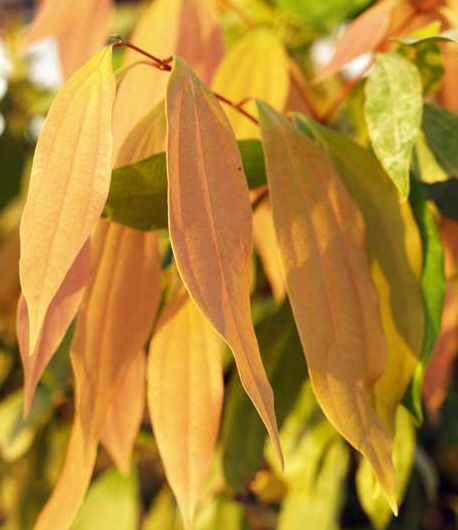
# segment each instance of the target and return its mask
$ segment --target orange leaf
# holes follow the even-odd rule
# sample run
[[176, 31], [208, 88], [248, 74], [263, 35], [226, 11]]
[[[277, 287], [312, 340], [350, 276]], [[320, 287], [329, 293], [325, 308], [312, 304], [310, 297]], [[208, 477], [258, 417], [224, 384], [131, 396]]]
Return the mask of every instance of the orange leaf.
[[129, 474], [132, 451], [141, 423], [144, 411], [145, 395], [146, 359], [143, 352], [132, 360], [107, 411], [101, 437], [102, 443], [113, 459], [121, 473], [125, 475]]
[[157, 309], [160, 291], [160, 262], [157, 247], [157, 234], [149, 232], [141, 232], [101, 220], [93, 240], [93, 262], [92, 275], [85, 293], [78, 319], [71, 351], [71, 357], [76, 381], [77, 403], [83, 429], [87, 438], [100, 438], [107, 409], [112, 401], [125, 373], [129, 366], [143, 350]]
[[79, 417], [76, 415], [74, 421], [63, 469], [54, 490], [42, 511], [41, 511], [35, 524], [33, 530], [66, 530], [70, 528], [83, 501], [90, 482], [96, 458], [97, 448], [97, 443], [93, 440], [89, 443], [85, 440]]
[[60, 59], [64, 78], [68, 78], [73, 72], [79, 68], [99, 49], [104, 45], [109, 32], [110, 16], [112, 0], [81, 0], [77, 1], [49, 0], [43, 0], [31, 25], [25, 33], [23, 40], [23, 46], [27, 47], [36, 42], [48, 37], [56, 36], [59, 47]]
[[261, 417], [280, 454], [272, 391], [263, 366], [251, 319], [249, 292], [250, 260], [252, 248], [252, 221], [249, 194], [234, 134], [224, 113], [215, 97], [182, 60], [176, 57], [170, 79], [166, 103], [168, 130], [168, 147], [167, 152], [169, 231], [178, 270], [191, 296], [232, 350], [243, 385]]
[[177, 499], [187, 529], [191, 528], [195, 510], [202, 488], [211, 466], [218, 434], [223, 398], [222, 342], [200, 311], [184, 291], [180, 291], [166, 306], [162, 312], [151, 342], [148, 366], [148, 403], [155, 436], [169, 483]]
[[24, 414], [28, 415], [39, 379], [62, 341], [72, 321], [75, 317], [83, 295], [89, 264], [89, 241], [83, 247], [74, 263], [70, 269], [62, 285], [49, 306], [45, 319], [42, 333], [32, 356], [29, 351], [29, 322], [26, 302], [22, 295], [19, 301], [17, 315], [17, 334], [24, 375]]
[[285, 282], [281, 266], [279, 253], [273, 224], [271, 208], [268, 201], [264, 200], [255, 210], [253, 216], [253, 223], [254, 245], [261, 259], [264, 269], [272, 290], [274, 298], [277, 302], [281, 302], [285, 296]]
[[[161, 58], [166, 58], [174, 54], [179, 54], [188, 60], [205, 81], [210, 81], [216, 66], [223, 54], [223, 38], [212, 3], [207, 0], [157, 0], [151, 2], [142, 15], [130, 39], [135, 44]], [[165, 94], [168, 81], [168, 75], [146, 65], [137, 65], [130, 71], [120, 85], [114, 112], [115, 135], [114, 140], [115, 152], [135, 125], [140, 121]], [[127, 48], [124, 60], [125, 66], [135, 63], [143, 58], [136, 52]]]
[[362, 55], [370, 52], [374, 52], [383, 41], [387, 35], [390, 29], [393, 12], [400, 0], [383, 0], [367, 10], [350, 24], [338, 41], [332, 58], [330, 62], [319, 74], [316, 79], [317, 82], [321, 81], [330, 76], [335, 74], [341, 70], [351, 61]]
[[36, 148], [33, 164], [28, 195], [20, 226], [21, 246], [20, 275], [22, 290], [28, 308], [30, 331], [30, 353], [35, 350], [49, 305], [57, 293], [78, 254], [90, 235], [104, 207], [109, 189], [112, 165], [111, 115], [115, 92], [115, 80], [112, 68], [112, 48], [106, 48], [97, 54], [70, 78], [55, 98], [48, 115]]
[[396, 511], [396, 501], [393, 465], [391, 459], [392, 441], [391, 436], [372, 407], [370, 391], [377, 379], [382, 375], [387, 355], [387, 347], [382, 327], [376, 290], [371, 278], [364, 245], [365, 233], [362, 217], [336, 174], [330, 161], [320, 147], [295, 128], [289, 121], [266, 104], [258, 101], [262, 136], [274, 223], [289, 296], [308, 363], [310, 376], [316, 396], [328, 418], [346, 439], [366, 456], [383, 488], [393, 510]]

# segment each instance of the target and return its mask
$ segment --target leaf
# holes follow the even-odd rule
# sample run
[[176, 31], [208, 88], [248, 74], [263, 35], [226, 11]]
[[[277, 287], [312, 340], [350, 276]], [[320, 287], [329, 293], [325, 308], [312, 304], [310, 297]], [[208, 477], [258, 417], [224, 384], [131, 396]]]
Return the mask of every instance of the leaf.
[[365, 114], [370, 138], [375, 153], [384, 168], [397, 187], [403, 200], [407, 199], [409, 192], [409, 174], [412, 152], [418, 136], [421, 124], [423, 103], [421, 79], [417, 68], [406, 59], [396, 53], [382, 53], [377, 55], [376, 64], [369, 77], [366, 86]]
[[[181, 59], [175, 58], [167, 95], [168, 145], [167, 150], [169, 226], [171, 242], [179, 273], [193, 299], [232, 350], [243, 386], [259, 413], [274, 443], [278, 439], [272, 391], [265, 373], [251, 319], [249, 293], [250, 260], [252, 248], [252, 225], [249, 195], [236, 142], [228, 121], [214, 96]], [[279, 455], [281, 451], [277, 443]]]
[[92, 272], [79, 314], [71, 351], [71, 356], [77, 391], [77, 404], [85, 437], [99, 439], [107, 409], [120, 387], [125, 372], [138, 356], [142, 353], [157, 310], [160, 292], [160, 260], [157, 248], [157, 234], [139, 232], [114, 224], [101, 221], [93, 241]]
[[145, 398], [146, 360], [144, 355], [137, 355], [134, 360], [130, 363], [117, 391], [107, 411], [101, 437], [102, 443], [113, 459], [118, 469], [124, 476], [128, 476], [133, 448], [143, 418]]
[[[396, 428], [393, 449], [393, 460], [396, 472], [396, 491], [397, 501], [401, 506], [413, 464], [416, 442], [415, 437], [415, 430], [413, 426], [411, 418], [407, 411], [401, 406], [398, 410], [396, 418]], [[364, 510], [369, 517], [375, 530], [384, 530], [388, 525], [392, 516], [390, 509], [380, 491], [374, 491], [374, 487], [372, 471], [366, 460], [362, 460], [360, 464], [356, 476], [357, 491], [359, 499]]]
[[[167, 227], [167, 181], [166, 154], [162, 152], [136, 163], [118, 168], [113, 171], [109, 196], [103, 215], [110, 220], [138, 230], [154, 230]], [[261, 143], [256, 140], [241, 140], [238, 144], [248, 185], [252, 189], [266, 183], [265, 169]]]
[[29, 450], [33, 443], [38, 430], [48, 420], [52, 413], [52, 397], [49, 391], [41, 389], [37, 394], [37, 398], [28, 418], [23, 420], [22, 415], [22, 411], [24, 400], [24, 392], [20, 390], [10, 394], [1, 401], [0, 408], [0, 421], [2, 426], [0, 432], [0, 454], [3, 461], [9, 463], [13, 462], [24, 455]]
[[112, 53], [111, 48], [106, 48], [97, 54], [70, 78], [56, 97], [49, 112], [36, 148], [30, 180], [29, 191], [20, 226], [21, 248], [20, 273], [21, 284], [29, 315], [29, 351], [33, 352], [38, 342], [48, 309], [83, 246], [89, 237], [102, 211], [108, 195], [111, 171], [111, 116], [115, 85], [111, 62]]
[[[250, 32], [232, 47], [221, 62], [216, 71], [213, 79], [212, 88], [218, 93], [237, 103], [248, 97], [252, 98], [259, 97], [270, 103], [276, 110], [283, 110], [287, 102], [289, 91], [289, 66], [288, 57], [282, 44], [277, 35], [272, 31], [267, 29], [258, 29]], [[259, 129], [238, 112], [226, 106], [225, 110], [237, 138], [251, 138], [259, 136]], [[249, 112], [254, 112], [256, 108], [253, 100], [242, 107]]]
[[[157, 0], [151, 2], [141, 15], [130, 40], [138, 46], [160, 58], [167, 58], [174, 54], [182, 56], [194, 67], [196, 71], [206, 82], [210, 81], [217, 64], [223, 55], [223, 40], [213, 5], [207, 0]], [[139, 65], [132, 69], [126, 76], [120, 86], [115, 105], [113, 118], [115, 135], [114, 140], [114, 152], [116, 153], [131, 130], [165, 95], [168, 81], [168, 75], [148, 65]], [[127, 49], [124, 59], [125, 66], [135, 63], [142, 57], [135, 51]]]
[[30, 356], [29, 345], [29, 322], [27, 306], [24, 297], [20, 297], [17, 314], [17, 335], [24, 375], [24, 413], [27, 417], [31, 407], [37, 385], [44, 371], [57, 350], [77, 312], [83, 295], [89, 266], [90, 247], [88, 241], [83, 247], [70, 269], [57, 293], [49, 306], [45, 319], [42, 332], [34, 352]]
[[434, 155], [427, 144], [424, 134], [420, 131], [415, 148], [416, 160], [418, 167], [418, 174], [419, 180], [427, 183], [444, 182], [449, 178], [437, 161]]
[[53, 492], [38, 517], [32, 530], [65, 530], [70, 528], [81, 505], [90, 482], [96, 458], [97, 443], [94, 439], [86, 441], [82, 430], [80, 418], [76, 415], [74, 421], [63, 469]]
[[139, 514], [138, 497], [138, 489], [136, 475], [134, 474], [124, 478], [114, 471], [107, 471], [93, 483], [73, 525], [70, 530], [113, 530], [137, 530]]
[[409, 36], [398, 39], [397, 40], [399, 43], [410, 46], [414, 46], [428, 42], [449, 42], [458, 43], [458, 30], [454, 28], [436, 34], [424, 36]]
[[410, 198], [410, 204], [421, 234], [423, 250], [422, 288], [425, 318], [425, 333], [420, 363], [417, 367], [411, 385], [410, 395], [406, 395], [407, 403], [420, 424], [423, 420], [423, 414], [421, 400], [421, 394], [424, 370], [428, 363], [440, 330], [446, 283], [444, 268], [444, 254], [440, 238], [433, 215], [419, 186], [413, 181]]
[[31, 25], [27, 30], [23, 38], [23, 46], [27, 47], [36, 42], [51, 36], [56, 37], [59, 47], [60, 61], [65, 79], [79, 68], [99, 49], [103, 46], [108, 35], [109, 29], [110, 15], [112, 0], [81, 0], [77, 2], [63, 2], [59, 0], [43, 0]]
[[441, 107], [427, 103], [424, 107], [423, 116], [423, 128], [427, 143], [436, 157], [438, 161], [449, 177], [458, 178], [458, 158], [456, 150], [456, 146], [458, 141], [458, 116], [454, 113], [447, 110]]
[[368, 458], [395, 512], [397, 507], [394, 497], [394, 476], [390, 456], [392, 439], [371, 404], [370, 391], [377, 379], [381, 377], [386, 360], [387, 348], [380, 317], [377, 293], [371, 279], [364, 246], [365, 235], [362, 217], [335, 173], [331, 163], [322, 149], [290, 124], [288, 120], [258, 100], [258, 105], [274, 223], [289, 296], [305, 353], [315, 395], [330, 421], [348, 441]]
[[361, 147], [344, 136], [299, 116], [296, 122], [301, 129], [307, 124], [331, 155], [336, 171], [358, 206], [364, 218], [366, 227], [366, 246], [371, 265], [371, 272], [378, 291], [383, 325], [388, 345], [388, 357], [383, 376], [374, 384], [377, 410], [387, 426], [393, 429], [397, 408], [405, 393], [421, 354], [424, 331], [424, 317], [420, 279], [422, 264], [422, 249], [418, 229], [409, 205], [399, 203], [397, 190], [373, 154]]
[[209, 324], [197, 307], [182, 289], [169, 302], [162, 311], [151, 341], [148, 365], [148, 403], [155, 436], [169, 483], [179, 504], [185, 528], [191, 528], [202, 487], [210, 469], [215, 450], [223, 399], [222, 341]]
[[329, 64], [321, 71], [316, 79], [317, 83], [328, 77], [337, 73], [352, 60], [367, 53], [376, 51], [379, 46], [387, 36], [389, 32], [393, 15], [397, 2], [396, 0], [390, 0], [378, 3], [366, 11], [352, 22], [338, 41], [332, 58]]
[[264, 201], [258, 205], [253, 213], [253, 225], [254, 245], [262, 261], [265, 273], [269, 281], [275, 301], [279, 303], [284, 300], [286, 293], [285, 284], [278, 251], [275, 236], [270, 206], [267, 201]]
[[437, 418], [438, 413], [445, 400], [448, 385], [453, 376], [453, 368], [458, 348], [458, 310], [457, 297], [458, 289], [453, 280], [449, 280], [447, 287], [441, 324], [441, 329], [434, 349], [429, 362], [425, 369], [422, 392], [423, 397], [428, 414], [433, 420]]
[[[257, 325], [256, 332], [267, 373], [277, 399], [276, 409], [279, 428], [296, 401], [306, 375], [306, 370], [300, 341], [289, 303], [285, 301], [277, 311]], [[245, 494], [250, 481], [261, 465], [266, 436], [262, 423], [248, 400], [238, 379], [233, 377], [227, 392], [223, 426], [223, 459], [224, 473], [228, 484], [237, 494]]]

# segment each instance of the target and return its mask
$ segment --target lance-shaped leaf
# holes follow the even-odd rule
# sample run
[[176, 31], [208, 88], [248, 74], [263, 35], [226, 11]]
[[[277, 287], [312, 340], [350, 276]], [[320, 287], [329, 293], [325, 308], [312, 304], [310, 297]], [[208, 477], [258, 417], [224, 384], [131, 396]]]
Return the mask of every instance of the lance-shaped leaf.
[[322, 149], [266, 104], [259, 101], [258, 105], [274, 223], [289, 296], [307, 360], [311, 379], [317, 399], [330, 420], [345, 438], [367, 457], [395, 512], [396, 508], [393, 467], [391, 460], [392, 438], [375, 411], [371, 402], [371, 389], [383, 372], [387, 355], [387, 347], [380, 316], [377, 292], [370, 276], [365, 247], [365, 231], [362, 217], [334, 170], [332, 164]]
[[419, 227], [422, 240], [423, 252], [422, 286], [425, 321], [425, 332], [421, 357], [413, 378], [410, 393], [406, 398], [419, 423], [423, 422], [423, 414], [421, 400], [421, 394], [424, 370], [429, 360], [440, 331], [443, 306], [446, 287], [446, 282], [444, 268], [444, 253], [435, 220], [424, 195], [418, 184], [414, 181], [411, 188], [410, 201], [415, 219]]
[[[415, 430], [412, 423], [412, 419], [406, 409], [401, 406], [397, 411], [395, 435], [393, 449], [393, 460], [396, 472], [396, 494], [399, 505], [402, 503], [410, 475], [413, 463], [415, 450]], [[359, 499], [364, 510], [367, 514], [375, 530], [384, 530], [388, 525], [392, 516], [390, 509], [384, 498], [380, 489], [374, 488], [374, 484], [372, 471], [366, 460], [362, 460], [359, 466], [356, 477], [357, 490]]]
[[74, 421], [63, 469], [51, 496], [40, 513], [32, 530], [66, 530], [70, 528], [83, 500], [90, 482], [97, 454], [97, 443], [94, 439], [90, 441], [86, 440], [81, 425], [80, 418], [76, 415]]
[[[290, 86], [288, 57], [282, 43], [276, 34], [270, 30], [264, 29], [259, 29], [249, 33], [231, 48], [222, 61], [216, 71], [212, 84], [214, 90], [235, 102], [239, 102], [246, 98], [259, 97], [266, 101], [277, 110], [283, 110], [287, 101]], [[242, 115], [229, 107], [225, 107], [225, 111], [238, 138], [251, 138], [259, 136], [259, 129]], [[244, 109], [252, 112], [256, 110], [254, 100], [243, 105]]]
[[337, 43], [333, 56], [329, 64], [322, 70], [317, 78], [318, 82], [338, 72], [351, 61], [360, 56], [370, 52], [374, 52], [383, 41], [387, 35], [390, 29], [393, 12], [398, 2], [395, 0], [386, 0], [378, 3], [353, 21], [345, 31]]
[[[209, 0], [158, 0], [150, 3], [141, 16], [132, 34], [131, 41], [142, 48], [161, 58], [166, 58], [174, 54], [182, 55], [194, 67], [196, 71], [206, 82], [210, 81], [217, 64], [223, 55], [223, 41], [214, 8]], [[115, 153], [130, 131], [152, 108], [165, 94], [169, 76], [147, 65], [138, 65], [128, 73], [120, 86], [114, 111], [114, 147]], [[137, 52], [127, 49], [123, 65], [130, 65], [142, 58]]]
[[144, 409], [145, 399], [146, 359], [144, 355], [140, 354], [133, 359], [112, 401], [109, 406], [103, 428], [101, 438], [102, 443], [111, 456], [120, 472], [125, 476], [129, 474], [132, 451], [142, 420]]
[[62, 285], [49, 306], [45, 319], [42, 333], [32, 356], [29, 351], [29, 322], [27, 306], [24, 297], [21, 296], [18, 304], [17, 321], [17, 335], [24, 375], [24, 412], [26, 416], [29, 412], [38, 382], [54, 354], [61, 343], [72, 321], [75, 317], [83, 295], [89, 264], [89, 254], [90, 246], [88, 241], [83, 247], [74, 263], [70, 269]]
[[364, 218], [366, 227], [366, 245], [371, 264], [372, 276], [378, 290], [383, 324], [388, 344], [388, 358], [383, 375], [377, 382], [374, 389], [376, 409], [387, 426], [393, 431], [396, 411], [405, 393], [421, 354], [424, 331], [424, 317], [420, 279], [422, 266], [422, 252], [420, 236], [409, 204], [399, 202], [397, 190], [375, 156], [343, 135], [309, 120], [299, 117], [296, 121], [299, 127], [310, 126], [313, 133], [328, 150], [339, 176], [357, 204]]
[[423, 103], [421, 78], [418, 69], [405, 58], [395, 53], [378, 54], [375, 66], [370, 75], [366, 85], [365, 115], [369, 134], [374, 151], [382, 165], [397, 187], [403, 200], [407, 199], [409, 192], [409, 174], [413, 148], [417, 140], [421, 124]]
[[270, 284], [274, 297], [277, 302], [281, 302], [284, 298], [286, 293], [285, 283], [281, 266], [273, 224], [271, 210], [269, 202], [265, 200], [261, 204], [257, 206], [253, 214], [253, 223], [254, 245], [261, 259], [265, 272]]
[[185, 291], [181, 289], [167, 304], [161, 314], [151, 341], [148, 365], [148, 403], [155, 436], [169, 483], [177, 499], [186, 529], [191, 528], [196, 506], [205, 480], [212, 464], [219, 427], [223, 396], [222, 341]]
[[236, 142], [228, 121], [216, 98], [181, 59], [176, 57], [169, 84], [166, 105], [168, 125], [168, 149], [167, 153], [169, 230], [174, 254], [179, 272], [191, 296], [232, 350], [243, 385], [264, 422], [279, 451], [273, 396], [262, 362], [251, 318], [249, 293], [250, 260], [252, 248], [252, 224], [249, 194]]
[[114, 224], [101, 221], [93, 243], [93, 263], [92, 274], [80, 310], [71, 351], [71, 355], [77, 388], [77, 403], [84, 432], [88, 438], [95, 437], [99, 440], [106, 412], [131, 362], [141, 355], [156, 313], [160, 291], [160, 260], [157, 248], [157, 234], [139, 232]]
[[81, 249], [89, 237], [102, 211], [108, 195], [111, 172], [111, 116], [115, 90], [111, 48], [107, 48], [97, 54], [68, 80], [54, 100], [39, 139], [34, 157], [28, 195], [20, 226], [21, 247], [20, 274], [22, 290], [28, 308], [29, 324], [30, 352], [35, 351], [48, 308], [58, 291]]
[[100, 48], [104, 45], [108, 35], [112, 0], [81, 0], [77, 2], [71, 2], [59, 0], [43, 0], [31, 25], [27, 30], [23, 39], [23, 46], [28, 46], [47, 37], [56, 37], [59, 47], [59, 52], [64, 78], [68, 78], [71, 74], [81, 66]]

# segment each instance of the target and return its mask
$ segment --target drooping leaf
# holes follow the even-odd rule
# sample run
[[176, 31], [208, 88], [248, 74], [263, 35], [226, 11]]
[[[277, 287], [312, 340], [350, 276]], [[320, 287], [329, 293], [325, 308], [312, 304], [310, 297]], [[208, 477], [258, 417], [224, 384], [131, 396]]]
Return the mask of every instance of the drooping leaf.
[[253, 214], [253, 225], [254, 245], [261, 259], [265, 272], [270, 284], [274, 297], [277, 302], [282, 302], [286, 296], [285, 284], [275, 237], [271, 211], [269, 203], [266, 200], [257, 206]]
[[76, 414], [74, 420], [71, 434], [63, 468], [53, 492], [41, 512], [32, 530], [66, 530], [70, 528], [81, 505], [90, 482], [96, 458], [97, 443], [94, 439], [86, 440], [82, 429], [80, 417]]
[[436, 157], [438, 161], [449, 177], [458, 178], [458, 157], [456, 147], [458, 140], [458, 116], [454, 113], [447, 110], [441, 107], [427, 103], [424, 107], [423, 116], [423, 128], [427, 143]]
[[[256, 332], [268, 376], [277, 399], [276, 406], [277, 420], [280, 427], [296, 400], [305, 378], [306, 370], [300, 341], [288, 301], [284, 302], [280, 308], [256, 327]], [[223, 459], [224, 473], [229, 486], [236, 492], [240, 494], [246, 493], [248, 485], [261, 463], [266, 436], [262, 423], [248, 400], [238, 379], [233, 378], [227, 392], [227, 402], [224, 416], [223, 431], [224, 440]]]
[[301, 128], [307, 125], [328, 150], [338, 174], [358, 206], [364, 218], [366, 227], [366, 247], [371, 262], [372, 276], [378, 290], [383, 324], [388, 344], [388, 358], [383, 375], [375, 385], [376, 408], [388, 427], [393, 428], [397, 408], [405, 393], [421, 354], [424, 331], [424, 317], [420, 279], [422, 266], [422, 252], [420, 236], [409, 204], [400, 204], [396, 189], [374, 155], [342, 135], [316, 123], [299, 118], [297, 122]]
[[[398, 505], [401, 505], [410, 475], [413, 463], [415, 450], [415, 432], [411, 418], [407, 411], [401, 406], [398, 410], [396, 418], [396, 426], [393, 450], [393, 460], [396, 472], [396, 493]], [[374, 491], [374, 485], [372, 471], [366, 460], [362, 460], [357, 471], [356, 479], [358, 496], [362, 506], [369, 517], [375, 530], [384, 530], [388, 525], [392, 516], [389, 506], [380, 491]]]
[[328, 417], [344, 437], [367, 457], [395, 512], [396, 506], [394, 495], [394, 475], [390, 456], [392, 439], [372, 405], [370, 391], [377, 379], [381, 377], [386, 362], [387, 348], [380, 317], [377, 293], [370, 276], [365, 250], [365, 234], [363, 220], [354, 203], [335, 173], [331, 162], [320, 147], [267, 105], [258, 101], [262, 135], [274, 222], [281, 258], [285, 272], [287, 289], [306, 356], [311, 380], [317, 399]]
[[[166, 157], [165, 153], [161, 152], [139, 162], [118, 168], [113, 171], [109, 195], [103, 215], [110, 220], [138, 230], [154, 230], [167, 227], [167, 178]], [[238, 144], [244, 170], [249, 188], [255, 188], [266, 183], [265, 169], [261, 143], [256, 140], [241, 140]]]
[[446, 285], [444, 269], [444, 254], [440, 238], [434, 218], [423, 193], [416, 182], [412, 182], [410, 198], [410, 204], [421, 234], [423, 250], [422, 288], [425, 318], [425, 333], [420, 363], [417, 367], [413, 378], [410, 393], [406, 397], [409, 407], [415, 415], [416, 419], [420, 424], [423, 420], [423, 414], [421, 400], [424, 369], [428, 363], [440, 330]]
[[91, 274], [79, 314], [71, 351], [71, 355], [77, 388], [78, 408], [86, 437], [99, 439], [107, 408], [114, 397], [131, 362], [141, 355], [156, 313], [160, 291], [160, 260], [157, 248], [157, 234], [138, 232], [121, 226], [100, 221], [93, 243]]
[[30, 180], [29, 191], [20, 226], [21, 248], [20, 273], [22, 291], [27, 305], [29, 320], [29, 351], [33, 353], [38, 342], [47, 311], [82, 248], [89, 237], [103, 209], [109, 190], [111, 170], [111, 116], [115, 87], [111, 60], [112, 54], [110, 47], [98, 53], [69, 79], [56, 97], [49, 112], [36, 148]]
[[453, 376], [453, 367], [456, 359], [458, 348], [458, 287], [455, 280], [449, 280], [444, 303], [440, 333], [428, 364], [425, 370], [423, 383], [422, 394], [428, 414], [433, 420], [437, 418], [438, 413], [446, 397], [448, 384]]
[[90, 244], [86, 242], [66, 276], [63, 283], [49, 306], [45, 319], [42, 332], [34, 352], [30, 355], [29, 346], [29, 322], [27, 306], [23, 296], [19, 299], [17, 317], [17, 335], [24, 376], [24, 414], [28, 414], [32, 403], [37, 385], [45, 369], [60, 345], [72, 321], [75, 317], [83, 295], [89, 266]]
[[[223, 44], [222, 35], [212, 3], [207, 0], [158, 0], [150, 2], [141, 15], [131, 37], [132, 42], [157, 57], [164, 59], [174, 54], [180, 55], [190, 62], [197, 72], [206, 82], [210, 81], [217, 64], [223, 55]], [[114, 148], [115, 154], [131, 130], [165, 95], [169, 76], [148, 65], [138, 65], [128, 73], [120, 86], [116, 101], [113, 120], [115, 128]], [[123, 64], [126, 66], [137, 62], [141, 57], [137, 52], [127, 49]]]
[[272, 391], [265, 373], [251, 319], [249, 293], [250, 260], [252, 247], [252, 223], [249, 195], [236, 142], [228, 121], [215, 97], [180, 58], [175, 58], [167, 95], [168, 145], [167, 149], [169, 230], [178, 270], [193, 299], [232, 350], [243, 386], [253, 402], [274, 442], [278, 439]]
[[95, 481], [89, 489], [87, 497], [70, 530], [114, 530], [137, 530], [139, 514], [137, 477], [134, 473], [127, 477], [123, 477], [115, 471], [111, 470], [106, 472]]
[[409, 174], [413, 148], [417, 139], [421, 124], [423, 103], [421, 79], [417, 68], [406, 59], [395, 53], [382, 53], [377, 55], [376, 64], [369, 77], [366, 86], [365, 114], [367, 122], [369, 134], [373, 148], [382, 165], [397, 187], [403, 200], [407, 199], [409, 191]]
[[433, 153], [427, 144], [424, 134], [420, 131], [415, 148], [416, 161], [418, 168], [418, 178], [422, 181], [428, 183], [443, 182], [447, 180], [448, 176], [439, 164]]
[[142, 421], [145, 403], [146, 359], [144, 355], [137, 355], [128, 366], [127, 371], [107, 411], [101, 437], [101, 442], [110, 454], [120, 472], [125, 476], [129, 474], [132, 451]]
[[[287, 101], [289, 90], [289, 64], [287, 55], [281, 42], [276, 34], [270, 30], [264, 29], [258, 29], [250, 32], [230, 49], [216, 70], [212, 84], [214, 90], [235, 103], [239, 102], [246, 98], [259, 97], [271, 104], [276, 110], [283, 110]], [[224, 109], [229, 119], [237, 138], [254, 138], [259, 136], [259, 129], [242, 115], [229, 107], [225, 106]], [[254, 101], [250, 101], [243, 105], [244, 109], [252, 112], [256, 109]]]
[[210, 469], [218, 435], [223, 396], [222, 341], [183, 289], [164, 307], [151, 340], [148, 367], [148, 403], [155, 436], [169, 483], [179, 504], [185, 527], [191, 528], [202, 487]]
[[64, 78], [68, 78], [75, 71], [79, 68], [99, 49], [104, 45], [108, 35], [112, 0], [82, 0], [78, 2], [70, 2], [58, 0], [43, 0], [31, 25], [27, 30], [23, 38], [23, 46], [26, 47], [38, 41], [48, 37], [56, 37], [59, 47], [60, 60]]
[[351, 23], [338, 41], [332, 58], [330, 62], [319, 74], [316, 81], [320, 81], [338, 72], [351, 61], [360, 56], [370, 52], [374, 52], [383, 41], [388, 34], [391, 24], [393, 13], [396, 6], [396, 0], [387, 0], [389, 1], [380, 2], [366, 11]]
[[37, 398], [33, 406], [27, 419], [23, 419], [22, 415], [22, 411], [24, 404], [24, 394], [22, 390], [18, 390], [1, 401], [0, 408], [0, 420], [2, 427], [0, 431], [0, 455], [3, 462], [13, 462], [25, 454], [30, 449], [38, 430], [49, 418], [52, 413], [52, 396], [48, 390], [42, 389], [37, 394]]

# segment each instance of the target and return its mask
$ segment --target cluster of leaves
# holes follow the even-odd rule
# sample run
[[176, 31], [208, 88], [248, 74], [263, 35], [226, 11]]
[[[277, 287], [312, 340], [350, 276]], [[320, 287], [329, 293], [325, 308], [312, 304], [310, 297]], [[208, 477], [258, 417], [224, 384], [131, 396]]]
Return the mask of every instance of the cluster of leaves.
[[[452, 374], [457, 351], [458, 169], [458, 98], [455, 85], [458, 69], [458, 8], [456, 1], [391, 0], [317, 3], [309, 0], [154, 0], [135, 13], [130, 40], [116, 37], [107, 46], [110, 13], [127, 13], [107, 0], [43, 0], [31, 24], [21, 33], [12, 19], [4, 29], [12, 66], [7, 94], [0, 103], [6, 124], [0, 142], [4, 179], [0, 185], [1, 349], [0, 382], [1, 529], [8, 530], [123, 529], [269, 530], [393, 528], [450, 529], [457, 510], [458, 388]], [[50, 35], [56, 39], [64, 82], [49, 106], [50, 95], [28, 83], [22, 50]], [[326, 67], [319, 69], [314, 58], [330, 31], [350, 18]], [[34, 114], [47, 112], [32, 158], [33, 140], [24, 132]], [[370, 70], [349, 78], [348, 63], [368, 53]]]

